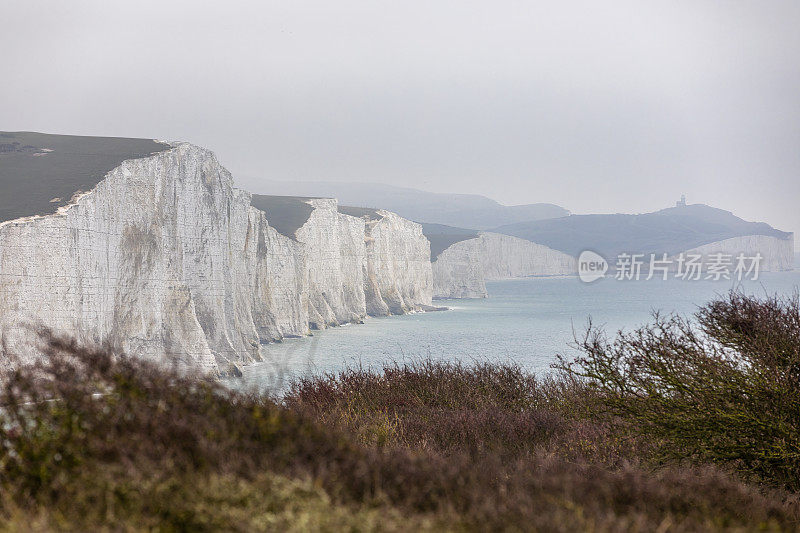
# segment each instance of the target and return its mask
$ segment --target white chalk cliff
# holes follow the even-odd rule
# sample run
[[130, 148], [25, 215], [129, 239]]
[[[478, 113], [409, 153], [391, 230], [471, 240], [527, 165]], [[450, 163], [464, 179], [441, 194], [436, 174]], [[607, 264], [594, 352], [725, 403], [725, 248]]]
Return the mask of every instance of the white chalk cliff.
[[430, 244], [422, 232], [422, 227], [389, 211], [377, 210], [378, 220], [370, 219], [366, 221], [366, 248], [367, 260], [364, 264], [364, 290], [366, 298], [367, 313], [372, 316], [403, 314], [423, 310], [430, 304], [433, 294], [432, 269], [430, 259]]
[[575, 258], [562, 252], [516, 237], [489, 232], [481, 232], [477, 237], [457, 242], [445, 249], [436, 259], [433, 264], [434, 288], [434, 298], [482, 298], [487, 296], [485, 281], [538, 276], [573, 275], [577, 270]]
[[761, 257], [758, 271], [765, 272], [772, 272], [792, 270], [794, 266], [794, 237], [791, 233], [789, 238], [784, 239], [772, 236], [762, 235], [751, 235], [735, 237], [703, 245], [684, 252], [686, 256], [694, 254], [702, 256], [702, 263], [706, 265], [713, 261], [716, 254], [727, 255], [735, 267], [738, 255], [743, 253], [749, 267], [750, 262], [749, 258], [753, 258], [759, 253]]
[[480, 234], [479, 243], [481, 261], [485, 279], [492, 280], [519, 278], [523, 277], [573, 275], [577, 272], [577, 266], [576, 259], [567, 254], [527, 240], [503, 234], [485, 232]]
[[366, 315], [363, 273], [363, 265], [366, 261], [365, 226], [364, 221], [338, 212], [336, 199], [314, 199], [308, 201], [314, 208], [307, 222], [296, 231], [297, 240], [305, 245], [308, 271], [308, 300], [309, 324], [314, 329], [321, 329], [327, 326], [361, 321]]
[[479, 244], [481, 238], [477, 237], [457, 242], [442, 251], [432, 264], [433, 278], [433, 298], [484, 298], [488, 296], [482, 264], [481, 251]]
[[[484, 298], [488, 295], [484, 281], [539, 276], [576, 275], [577, 271], [576, 259], [568, 254], [520, 238], [489, 232], [480, 232], [477, 237], [456, 242], [441, 252], [433, 263], [434, 298]], [[759, 266], [759, 272], [770, 272], [790, 270], [794, 269], [794, 243], [793, 236], [787, 239], [763, 235], [747, 235], [714, 242], [686, 251], [685, 254], [698, 254], [703, 256], [702, 262], [706, 265], [713, 260], [713, 255], [720, 253], [730, 256], [734, 267], [739, 253], [749, 258], [761, 253], [762, 259]], [[673, 259], [673, 267], [677, 264]]]
[[25, 356], [32, 333], [24, 324], [39, 323], [93, 342], [105, 342], [139, 356], [171, 361], [215, 374], [235, 373], [240, 365], [261, 359], [260, 345], [288, 336], [305, 335], [312, 328], [362, 320], [367, 314], [401, 313], [421, 309], [430, 304], [432, 295], [429, 247], [418, 225], [390, 213], [368, 228], [368, 221], [336, 212], [336, 200], [310, 200], [313, 210], [293, 239], [276, 231], [269, 223], [270, 213], [252, 207], [250, 193], [234, 188], [232, 177], [210, 151], [182, 142], [149, 157], [128, 160], [111, 170], [99, 184], [54, 214], [13, 220], [0, 224], [0, 338], [3, 350]]

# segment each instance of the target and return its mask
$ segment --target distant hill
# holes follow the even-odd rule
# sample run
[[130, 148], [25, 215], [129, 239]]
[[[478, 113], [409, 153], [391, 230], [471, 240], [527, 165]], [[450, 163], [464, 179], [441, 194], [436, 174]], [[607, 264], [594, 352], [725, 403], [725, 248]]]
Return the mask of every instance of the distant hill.
[[261, 181], [258, 187], [258, 192], [271, 195], [333, 197], [338, 198], [340, 204], [359, 207], [387, 209], [411, 220], [474, 229], [485, 229], [520, 222], [568, 216], [569, 211], [556, 205], [543, 203], [507, 206], [480, 195], [440, 193], [435, 193], [409, 188], [371, 183], [308, 181], [289, 182], [283, 181]]
[[169, 149], [170, 145], [147, 139], [112, 137], [93, 137], [46, 134], [31, 132], [0, 132], [0, 222], [28, 216], [53, 214], [60, 207], [66, 205], [75, 193], [89, 191], [102, 180], [107, 172], [116, 167], [124, 160], [145, 157], [157, 152]]
[[700, 204], [691, 204], [643, 214], [613, 214], [573, 215], [557, 219], [534, 221], [501, 226], [492, 231], [522, 238], [577, 256], [584, 250], [592, 250], [610, 258], [624, 252], [673, 254], [713, 242], [744, 235], [764, 235], [787, 239], [791, 237], [791, 233], [779, 231], [764, 223], [746, 221], [727, 211]]

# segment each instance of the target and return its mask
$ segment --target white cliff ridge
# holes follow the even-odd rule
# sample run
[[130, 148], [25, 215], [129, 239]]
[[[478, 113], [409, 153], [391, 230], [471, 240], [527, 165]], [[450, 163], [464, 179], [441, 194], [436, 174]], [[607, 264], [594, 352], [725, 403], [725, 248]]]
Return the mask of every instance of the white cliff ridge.
[[[484, 281], [540, 276], [577, 275], [577, 260], [570, 255], [521, 238], [489, 232], [481, 232], [476, 237], [456, 242], [443, 250], [433, 263], [434, 298], [484, 298], [488, 295]], [[716, 254], [723, 254], [735, 262], [740, 253], [750, 259], [760, 254], [761, 259], [758, 267], [760, 272], [770, 272], [792, 270], [794, 266], [794, 241], [791, 235], [785, 239], [764, 235], [747, 235], [710, 243], [685, 251], [685, 255], [700, 255], [704, 264], [708, 265]], [[676, 256], [671, 256], [670, 261], [673, 271], [677, 266]]]
[[402, 314], [424, 310], [431, 302], [433, 293], [432, 270], [430, 260], [430, 246], [422, 231], [422, 227], [389, 211], [377, 210], [378, 220], [366, 220], [365, 234], [367, 258], [364, 269], [364, 289], [368, 314], [375, 316]]
[[459, 241], [445, 249], [433, 263], [434, 287], [434, 297], [439, 298], [483, 298], [487, 296], [485, 281], [526, 277], [541, 276], [574, 275], [577, 271], [576, 259], [567, 254], [517, 237], [489, 232], [480, 232], [476, 238]]
[[486, 288], [481, 256], [480, 237], [458, 241], [441, 252], [432, 265], [433, 277], [433, 298], [486, 298], [488, 294]]
[[793, 233], [789, 238], [785, 239], [764, 235], [750, 235], [730, 238], [700, 246], [684, 252], [686, 256], [695, 254], [702, 256], [702, 263], [707, 264], [713, 260], [715, 255], [720, 254], [727, 255], [735, 265], [737, 256], [741, 254], [750, 261], [760, 254], [759, 270], [766, 272], [786, 271], [794, 269], [794, 242]]
[[306, 202], [314, 208], [307, 222], [295, 232], [297, 240], [305, 245], [307, 264], [309, 325], [314, 329], [321, 329], [327, 326], [360, 321], [366, 316], [366, 309], [363, 276], [363, 265], [366, 260], [365, 231], [364, 221], [338, 213], [336, 199], [313, 199]]
[[485, 232], [480, 234], [479, 243], [481, 252], [480, 256], [485, 279], [494, 280], [539, 276], [551, 276], [574, 275], [577, 271], [577, 263], [575, 258], [567, 254], [527, 240], [503, 234]]
[[311, 200], [312, 213], [293, 239], [278, 232], [270, 223], [270, 213], [251, 206], [251, 194], [233, 187], [233, 179], [210, 151], [183, 142], [146, 158], [126, 160], [109, 172], [95, 187], [52, 215], [16, 219], [0, 224], [0, 335], [4, 351], [25, 355], [31, 339], [30, 323], [40, 323], [91, 342], [106, 342], [138, 356], [169, 360], [214, 374], [236, 372], [239, 365], [261, 359], [260, 345], [283, 337], [308, 334], [309, 328], [362, 320], [368, 313], [383, 314], [417, 310], [431, 303], [429, 248], [419, 226], [390, 213], [368, 231], [365, 220], [338, 213], [335, 200]]

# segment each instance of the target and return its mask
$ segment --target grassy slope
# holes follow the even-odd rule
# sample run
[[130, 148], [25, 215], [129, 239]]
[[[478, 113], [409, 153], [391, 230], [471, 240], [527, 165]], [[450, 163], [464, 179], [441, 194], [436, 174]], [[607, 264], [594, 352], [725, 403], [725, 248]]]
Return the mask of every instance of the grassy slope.
[[[60, 207], [67, 204], [75, 193], [90, 190], [104, 178], [105, 174], [126, 159], [141, 158], [169, 148], [168, 145], [145, 139], [56, 135], [27, 132], [0, 132], [0, 145], [8, 145], [5, 150], [0, 150], [0, 222], [28, 216], [52, 214]], [[41, 149], [51, 149], [53, 152], [45, 152]], [[17, 148], [10, 152], [10, 145]]]
[[295, 232], [307, 222], [314, 208], [306, 202], [310, 197], [281, 196], [259, 195], [253, 194], [251, 201], [251, 205], [265, 213], [270, 226], [276, 229], [279, 233], [295, 240]]
[[338, 211], [341, 213], [358, 218], [366, 217], [373, 220], [377, 220], [382, 218], [382, 216], [378, 214], [378, 209], [359, 207], [338, 205]]

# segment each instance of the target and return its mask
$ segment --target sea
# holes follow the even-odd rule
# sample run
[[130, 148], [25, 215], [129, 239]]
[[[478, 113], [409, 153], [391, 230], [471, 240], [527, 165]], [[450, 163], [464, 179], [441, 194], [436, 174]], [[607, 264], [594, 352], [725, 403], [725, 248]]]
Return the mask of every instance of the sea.
[[347, 325], [314, 332], [312, 336], [270, 344], [263, 347], [264, 361], [244, 367], [242, 377], [229, 379], [229, 384], [237, 388], [262, 390], [280, 395], [292, 381], [304, 376], [338, 372], [348, 367], [379, 369], [386, 365], [430, 359], [434, 360], [472, 362], [514, 362], [538, 375], [550, 373], [559, 353], [568, 359], [579, 355], [574, 342], [583, 335], [590, 321], [611, 335], [620, 330], [629, 331], [650, 321], [654, 312], [692, 315], [705, 303], [734, 289], [758, 296], [774, 295], [791, 296], [800, 290], [800, 270], [786, 272], [761, 273], [758, 280], [684, 280], [680, 279], [624, 280], [606, 278], [590, 283], [581, 282], [577, 277], [530, 278], [487, 282], [488, 299], [437, 300], [433, 303], [448, 310], [368, 319], [362, 324]]

